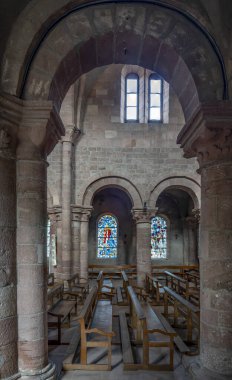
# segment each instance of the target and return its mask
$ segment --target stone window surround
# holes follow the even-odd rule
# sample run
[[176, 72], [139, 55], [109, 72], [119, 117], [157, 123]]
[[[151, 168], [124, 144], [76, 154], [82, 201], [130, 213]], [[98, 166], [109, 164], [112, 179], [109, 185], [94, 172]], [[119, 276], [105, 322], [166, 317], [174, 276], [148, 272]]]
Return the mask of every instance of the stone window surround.
[[149, 79], [152, 74], [159, 74], [152, 71], [139, 66], [133, 65], [126, 65], [122, 68], [121, 75], [121, 94], [120, 115], [120, 119], [121, 123], [137, 123], [136, 121], [126, 121], [125, 114], [126, 107], [125, 106], [125, 102], [126, 94], [125, 90], [126, 86], [126, 78], [130, 73], [137, 74], [139, 78], [139, 97], [138, 104], [139, 102], [138, 119], [138, 123], [160, 124], [169, 124], [169, 85], [162, 77], [162, 89], [161, 120], [157, 121], [149, 121]]

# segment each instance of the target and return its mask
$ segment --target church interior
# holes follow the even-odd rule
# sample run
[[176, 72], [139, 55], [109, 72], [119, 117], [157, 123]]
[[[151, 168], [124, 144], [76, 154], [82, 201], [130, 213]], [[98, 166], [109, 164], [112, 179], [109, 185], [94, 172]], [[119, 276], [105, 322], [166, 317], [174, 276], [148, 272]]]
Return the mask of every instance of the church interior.
[[2, 0], [0, 4], [0, 300], [0, 380], [26, 380], [121, 379], [197, 380], [232, 379], [232, 56], [232, 2], [225, 0]]

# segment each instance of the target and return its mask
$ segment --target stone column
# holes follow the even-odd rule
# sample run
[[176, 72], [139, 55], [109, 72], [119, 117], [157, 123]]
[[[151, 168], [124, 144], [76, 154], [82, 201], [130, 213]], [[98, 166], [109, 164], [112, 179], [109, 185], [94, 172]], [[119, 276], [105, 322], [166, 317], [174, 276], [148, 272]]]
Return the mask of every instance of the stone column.
[[81, 208], [75, 205], [72, 205], [72, 247], [73, 267], [73, 273], [80, 273], [80, 236], [81, 216]]
[[185, 219], [185, 223], [187, 228], [188, 236], [188, 241], [187, 260], [186, 264], [189, 265], [198, 263], [198, 259], [197, 242], [197, 234], [198, 224], [196, 219], [193, 215], [191, 216], [187, 216]]
[[197, 156], [199, 162], [201, 178], [201, 206], [200, 247], [201, 304], [201, 318], [200, 349], [201, 367], [195, 370], [196, 378], [205, 378], [205, 369], [213, 371], [214, 376], [220, 378], [220, 373], [232, 377], [232, 294], [231, 290], [232, 256], [232, 138], [232, 104], [228, 102], [219, 102], [215, 104], [202, 105], [190, 121], [179, 134], [177, 142], [181, 144], [187, 158]]
[[63, 131], [63, 127], [60, 119], [50, 102], [24, 102], [23, 117], [19, 128], [17, 154], [17, 278], [18, 282], [17, 293], [18, 325], [18, 364], [23, 379], [56, 379], [55, 365], [48, 362], [47, 327], [47, 266], [46, 249], [47, 199], [46, 176], [47, 166], [46, 155], [54, 146]]
[[149, 211], [142, 209], [133, 209], [132, 211], [133, 217], [136, 222], [136, 247], [137, 269], [137, 284], [140, 286], [144, 286], [145, 276], [146, 273], [151, 273], [151, 220], [152, 216], [155, 216], [155, 210], [149, 210]]
[[[18, 370], [17, 335], [17, 297], [16, 258], [16, 168], [15, 153], [16, 137], [17, 131], [16, 126], [19, 122], [21, 105], [17, 103], [15, 99], [7, 99], [0, 96], [0, 378], [3, 379], [16, 379], [20, 377]], [[1, 111], [4, 107], [4, 112]]]
[[66, 126], [66, 131], [65, 135], [62, 139], [62, 275], [63, 279], [67, 279], [70, 277], [72, 270], [72, 260], [71, 229], [71, 210], [72, 176], [72, 152], [74, 143], [81, 132], [73, 125]]
[[87, 280], [88, 278], [88, 241], [89, 223], [89, 219], [91, 215], [92, 209], [93, 208], [83, 208], [81, 214], [80, 235], [80, 277]]

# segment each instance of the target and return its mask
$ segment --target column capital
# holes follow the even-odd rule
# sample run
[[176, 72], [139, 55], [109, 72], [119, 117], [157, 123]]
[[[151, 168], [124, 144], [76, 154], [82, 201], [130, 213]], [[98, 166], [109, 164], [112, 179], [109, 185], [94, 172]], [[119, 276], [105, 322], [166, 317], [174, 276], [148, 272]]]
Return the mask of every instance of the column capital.
[[209, 165], [215, 164], [232, 160], [232, 101], [219, 101], [215, 103], [202, 104], [191, 118], [185, 125], [177, 137], [177, 143], [180, 144], [184, 151], [184, 157], [188, 158], [197, 157], [200, 167], [200, 168]]
[[22, 118], [23, 102], [22, 100], [10, 95], [1, 93], [0, 96], [0, 157], [8, 159], [12, 159], [15, 158], [15, 153], [16, 149], [18, 128], [21, 118]]
[[137, 223], [150, 223], [151, 218], [155, 216], [157, 214], [158, 208], [151, 209], [147, 209], [143, 208], [144, 209], [132, 209], [132, 214], [133, 218], [136, 222]]
[[65, 132], [63, 124], [59, 115], [51, 101], [23, 101], [22, 117], [20, 123], [18, 131], [18, 146], [17, 153], [19, 158], [28, 159], [32, 156], [45, 158], [49, 154]]
[[194, 218], [195, 218], [196, 223], [199, 224], [200, 222], [200, 209], [192, 209], [192, 213]]
[[79, 129], [74, 125], [66, 125], [65, 128], [65, 135], [61, 138], [61, 142], [68, 142], [72, 144], [76, 144], [75, 143], [79, 137], [81, 133], [80, 129]]
[[50, 219], [51, 219], [53, 223], [55, 223], [59, 221], [61, 221], [62, 214], [62, 210], [61, 206], [57, 205], [59, 206], [55, 206], [48, 208], [48, 215]]
[[91, 215], [93, 208], [94, 207], [85, 207], [77, 205], [71, 205], [72, 215], [72, 220], [75, 221], [88, 221]]

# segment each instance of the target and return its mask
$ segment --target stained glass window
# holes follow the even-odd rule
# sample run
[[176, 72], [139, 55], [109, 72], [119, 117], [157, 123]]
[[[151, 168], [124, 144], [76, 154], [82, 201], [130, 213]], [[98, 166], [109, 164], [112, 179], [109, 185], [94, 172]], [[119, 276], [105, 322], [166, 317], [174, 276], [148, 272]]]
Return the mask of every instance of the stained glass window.
[[161, 258], [163, 259], [167, 257], [167, 224], [165, 220], [161, 217], [153, 217], [151, 221], [151, 257], [152, 259]]
[[97, 231], [97, 238], [98, 242], [97, 253], [97, 258], [116, 258], [117, 256], [117, 221], [115, 217], [111, 215], [107, 214], [105, 214], [98, 220]]

